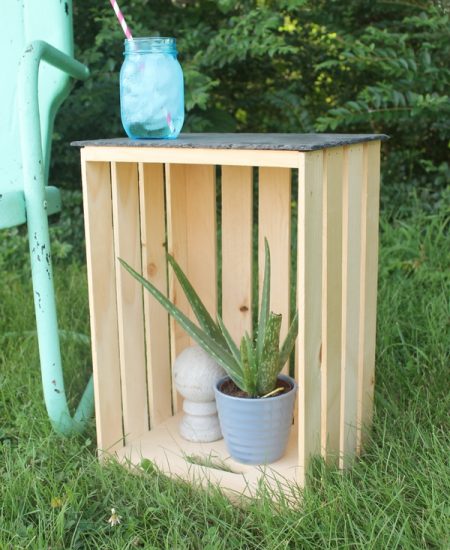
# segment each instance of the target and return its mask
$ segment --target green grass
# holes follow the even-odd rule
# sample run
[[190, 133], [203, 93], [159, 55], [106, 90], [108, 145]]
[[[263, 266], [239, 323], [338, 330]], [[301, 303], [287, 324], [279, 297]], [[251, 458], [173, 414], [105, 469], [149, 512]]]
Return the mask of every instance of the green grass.
[[[418, 211], [410, 220], [395, 224], [382, 223], [378, 319], [376, 406], [372, 436], [365, 453], [352, 470], [343, 474], [316, 461], [312, 470], [310, 488], [302, 494], [294, 487], [293, 492], [298, 498], [298, 504], [290, 509], [282, 499], [274, 504], [267, 496], [241, 507], [232, 506], [217, 490], [203, 491], [170, 481], [149, 466], [141, 476], [133, 475], [113, 462], [100, 467], [95, 456], [95, 426], [81, 436], [63, 440], [51, 432], [43, 404], [35, 336], [28, 334], [35, 329], [27, 267], [19, 275], [3, 271], [0, 289], [0, 333], [24, 333], [0, 337], [0, 549], [134, 548], [219, 550], [224, 549], [346, 548], [375, 549], [449, 548], [450, 505], [449, 352], [450, 241], [444, 212], [430, 217]], [[88, 315], [84, 269], [76, 265], [57, 270], [61, 329], [88, 334]], [[66, 339], [63, 346], [69, 393], [74, 405], [89, 373], [89, 349], [82, 341]], [[107, 523], [113, 507], [122, 518], [122, 523], [114, 528]]]

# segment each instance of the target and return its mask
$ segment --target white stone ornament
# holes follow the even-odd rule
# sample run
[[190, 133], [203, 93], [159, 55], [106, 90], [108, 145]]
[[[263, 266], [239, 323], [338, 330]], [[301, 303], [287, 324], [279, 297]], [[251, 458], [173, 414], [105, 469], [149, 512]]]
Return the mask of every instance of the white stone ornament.
[[184, 413], [179, 426], [180, 435], [187, 440], [195, 442], [211, 442], [222, 438], [214, 394], [214, 386], [221, 377], [225, 376], [225, 372], [199, 345], [185, 348], [175, 361], [173, 370], [175, 386], [180, 394], [184, 397], [183, 408]]

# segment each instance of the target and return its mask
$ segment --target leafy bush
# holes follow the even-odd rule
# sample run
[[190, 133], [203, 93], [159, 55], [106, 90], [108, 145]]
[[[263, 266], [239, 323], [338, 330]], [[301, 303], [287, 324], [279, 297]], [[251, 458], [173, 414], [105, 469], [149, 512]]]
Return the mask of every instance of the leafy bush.
[[[400, 2], [353, 0], [345, 3], [335, 0], [275, 0], [207, 1], [126, 0], [122, 7], [135, 36], [156, 34], [176, 36], [185, 78], [187, 116], [184, 131], [293, 132], [329, 131], [344, 132], [381, 132], [391, 135], [392, 140], [383, 146], [383, 174], [386, 204], [398, 206], [405, 204], [414, 188], [430, 209], [435, 208], [449, 179], [448, 146], [450, 135], [449, 67], [450, 41], [448, 5], [438, 0]], [[70, 140], [120, 136], [124, 134], [120, 124], [118, 74], [122, 60], [123, 34], [109, 5], [87, 0], [74, 5], [77, 57], [91, 67], [92, 77], [85, 83], [78, 83], [61, 110], [56, 126], [53, 165], [54, 178], [71, 187], [79, 185], [79, 153], [68, 146]]]
[[440, 193], [450, 181], [450, 168], [447, 160], [450, 135], [450, 69], [448, 63], [450, 56], [449, 16], [431, 4], [427, 10], [410, 9], [408, 15], [390, 22], [386, 20], [376, 22], [364, 28], [359, 35], [345, 35], [341, 37], [337, 58], [327, 60], [317, 66], [317, 70], [326, 72], [334, 82], [337, 71], [347, 75], [353, 90], [351, 95], [344, 88], [334, 96], [330, 111], [316, 120], [316, 128], [321, 131], [333, 130], [356, 131], [369, 128], [374, 132], [388, 132], [393, 139], [385, 147], [384, 178], [392, 187], [385, 197], [398, 203], [405, 197], [406, 192], [416, 189], [426, 204], [433, 208], [440, 199]]

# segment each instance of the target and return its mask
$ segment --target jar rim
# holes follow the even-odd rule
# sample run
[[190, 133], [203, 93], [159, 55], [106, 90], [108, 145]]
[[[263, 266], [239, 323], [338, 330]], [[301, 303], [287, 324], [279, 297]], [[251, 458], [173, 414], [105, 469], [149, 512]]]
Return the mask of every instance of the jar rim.
[[175, 37], [169, 37], [152, 36], [148, 37], [142, 37], [124, 40], [125, 54], [142, 53], [162, 53], [177, 54], [176, 41]]
[[126, 38], [124, 39], [124, 43], [136, 42], [149, 41], [161, 42], [162, 41], [171, 43], [176, 41], [177, 40], [173, 37], [165, 36], [147, 36], [149, 37], [145, 37], [129, 38], [131, 39]]

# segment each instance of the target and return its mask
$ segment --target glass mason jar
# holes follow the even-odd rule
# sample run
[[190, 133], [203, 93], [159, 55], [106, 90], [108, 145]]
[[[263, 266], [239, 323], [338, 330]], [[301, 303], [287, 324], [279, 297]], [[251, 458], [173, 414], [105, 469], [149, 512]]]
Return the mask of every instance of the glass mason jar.
[[176, 138], [180, 133], [184, 120], [184, 89], [182, 69], [177, 59], [176, 38], [160, 37], [130, 39], [125, 40], [124, 60], [120, 73], [120, 92], [121, 118], [123, 126], [128, 136], [133, 139], [140, 138]]

